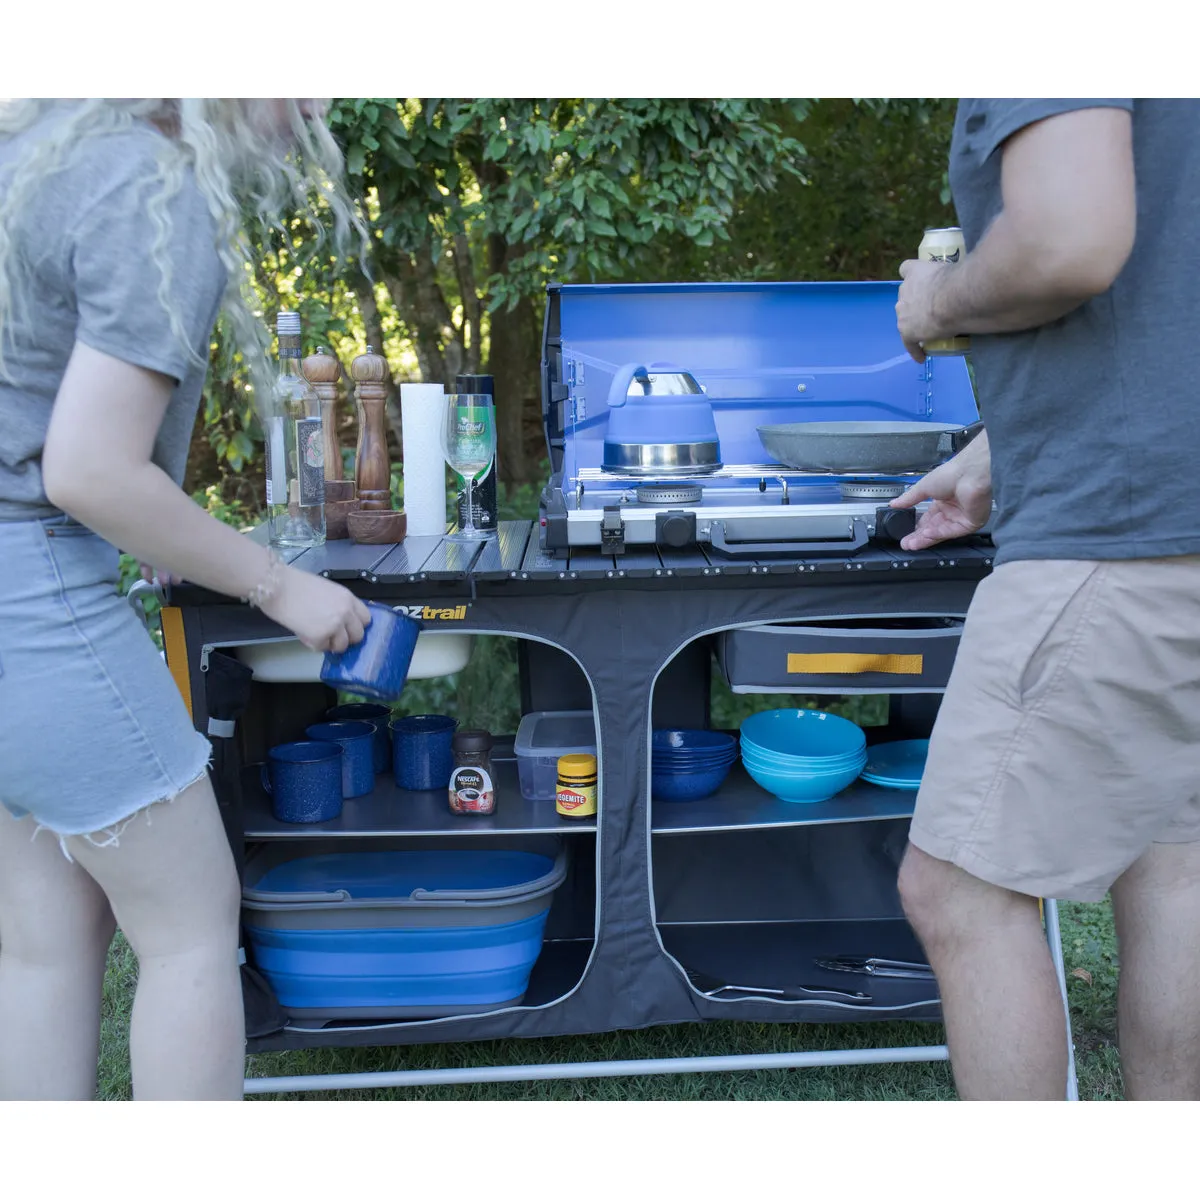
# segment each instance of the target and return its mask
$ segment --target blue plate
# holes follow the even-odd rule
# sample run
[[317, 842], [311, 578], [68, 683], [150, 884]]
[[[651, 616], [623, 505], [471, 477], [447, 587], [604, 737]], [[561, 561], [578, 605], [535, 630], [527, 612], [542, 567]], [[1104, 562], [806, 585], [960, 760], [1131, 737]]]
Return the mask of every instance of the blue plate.
[[882, 786], [914, 790], [919, 787], [927, 756], [929, 745], [928, 739], [912, 739], [874, 745], [868, 751], [868, 757], [861, 776], [865, 781]]

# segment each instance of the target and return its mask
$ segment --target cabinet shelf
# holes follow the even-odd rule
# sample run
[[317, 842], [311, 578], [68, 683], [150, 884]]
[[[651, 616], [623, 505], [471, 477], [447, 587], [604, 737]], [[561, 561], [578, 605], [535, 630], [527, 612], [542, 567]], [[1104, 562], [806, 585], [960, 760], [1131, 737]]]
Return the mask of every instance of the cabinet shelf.
[[456, 815], [449, 810], [446, 790], [416, 792], [398, 788], [390, 771], [379, 775], [373, 793], [345, 801], [341, 815], [328, 822], [305, 824], [281, 822], [274, 817], [270, 797], [261, 786], [259, 766], [247, 767], [243, 779], [245, 837], [248, 841], [342, 837], [366, 838], [371, 837], [552, 833], [565, 834], [596, 831], [596, 818], [577, 820], [558, 817], [553, 799], [531, 801], [522, 797], [515, 759], [493, 759], [497, 790], [496, 811], [490, 815]]
[[737, 762], [717, 793], [699, 800], [683, 802], [657, 801], [652, 802], [651, 828], [654, 834], [716, 832], [737, 829], [760, 829], [769, 827], [841, 823], [912, 818], [916, 792], [881, 787], [859, 781], [829, 800], [808, 805], [782, 801], [759, 786]]

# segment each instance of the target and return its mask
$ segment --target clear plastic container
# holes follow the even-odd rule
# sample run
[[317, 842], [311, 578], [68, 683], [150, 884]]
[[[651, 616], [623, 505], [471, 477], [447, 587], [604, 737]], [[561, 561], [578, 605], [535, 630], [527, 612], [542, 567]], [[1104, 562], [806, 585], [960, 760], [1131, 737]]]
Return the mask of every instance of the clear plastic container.
[[597, 742], [594, 719], [591, 711], [566, 711], [562, 712], [534, 712], [525, 715], [521, 720], [514, 744], [521, 792], [526, 799], [555, 801], [558, 758], [568, 754], [597, 754]]

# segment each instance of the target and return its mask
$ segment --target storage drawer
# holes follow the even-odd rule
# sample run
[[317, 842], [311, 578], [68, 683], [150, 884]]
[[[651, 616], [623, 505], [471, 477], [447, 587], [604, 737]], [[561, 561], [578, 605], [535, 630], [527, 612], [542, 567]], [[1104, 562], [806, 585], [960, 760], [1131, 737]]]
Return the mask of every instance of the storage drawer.
[[959, 617], [925, 617], [772, 624], [726, 631], [717, 637], [718, 664], [731, 690], [736, 693], [772, 692], [827, 693], [941, 691], [947, 684], [964, 623]]

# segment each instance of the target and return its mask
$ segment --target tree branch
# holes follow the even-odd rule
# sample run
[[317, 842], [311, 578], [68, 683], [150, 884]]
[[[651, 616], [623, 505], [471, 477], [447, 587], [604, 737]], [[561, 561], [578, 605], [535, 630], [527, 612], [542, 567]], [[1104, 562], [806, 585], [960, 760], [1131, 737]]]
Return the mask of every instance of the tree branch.
[[444, 382], [447, 377], [447, 364], [443, 351], [441, 326], [422, 292], [416, 268], [408, 255], [401, 254], [396, 257], [394, 272], [380, 272], [397, 310], [411, 331], [422, 379], [428, 382]]
[[481, 360], [482, 306], [477, 286], [469, 239], [464, 232], [454, 235], [454, 264], [462, 298], [464, 317], [462, 332], [465, 371], [473, 374], [479, 372]]

